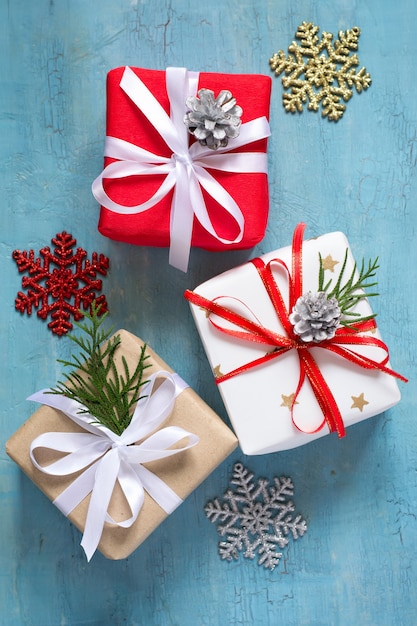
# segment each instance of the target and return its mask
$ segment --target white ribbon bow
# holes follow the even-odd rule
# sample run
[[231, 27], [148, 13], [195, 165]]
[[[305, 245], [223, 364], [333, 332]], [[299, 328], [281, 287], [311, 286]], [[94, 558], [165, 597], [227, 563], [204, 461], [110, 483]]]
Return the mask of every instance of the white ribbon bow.
[[[154, 432], [172, 412], [176, 398], [188, 385], [176, 374], [160, 371], [148, 379], [146, 387], [147, 396], [138, 401], [131, 422], [120, 437], [104, 426], [97, 424], [95, 418], [87, 413], [79, 413], [86, 408], [82, 404], [60, 395], [52, 395], [43, 390], [32, 395], [28, 399], [48, 405], [61, 411], [88, 432], [76, 433], [49, 432], [40, 435], [31, 444], [30, 457], [36, 468], [49, 475], [64, 476], [84, 470], [53, 502], [66, 516], [91, 492], [83, 537], [81, 544], [89, 561], [94, 554], [101, 537], [105, 521], [117, 526], [128, 528], [134, 523], [138, 516], [144, 501], [144, 490], [169, 514], [183, 501], [165, 482], [141, 464], [168, 457], [186, 450], [197, 444], [199, 437], [177, 426], [169, 426]], [[107, 512], [116, 481], [118, 481], [130, 508], [131, 516], [124, 521], [115, 521]], [[37, 448], [45, 448], [67, 454], [60, 459], [46, 466], [39, 465], [34, 453]], [[187, 436], [188, 444], [176, 449], [169, 449]], [[164, 378], [163, 383], [154, 390], [155, 381], [159, 378]]]
[[[126, 67], [119, 85], [152, 124], [172, 151], [170, 158], [154, 154], [131, 143], [115, 137], [106, 136], [104, 155], [118, 160], [108, 165], [92, 184], [93, 195], [101, 205], [116, 213], [129, 214], [140, 213], [153, 207], [175, 187], [170, 216], [170, 248], [169, 263], [182, 271], [187, 271], [191, 244], [194, 215], [206, 231], [225, 244], [237, 243], [243, 238], [244, 216], [234, 199], [206, 169], [213, 169], [222, 171], [246, 173], [267, 173], [267, 156], [264, 152], [229, 153], [232, 150], [270, 136], [270, 129], [266, 117], [260, 117], [241, 125], [239, 137], [230, 140], [228, 146], [214, 151], [196, 142], [189, 146], [190, 136], [183, 120], [186, 109], [186, 98], [197, 94], [199, 73], [189, 72], [184, 68], [167, 68], [166, 73], [167, 92], [170, 104], [170, 117], [157, 100], [140, 79], [130, 68]], [[124, 206], [113, 201], [104, 190], [103, 179], [120, 178], [139, 175], [157, 175], [168, 174], [156, 193], [144, 203], [134, 206]], [[211, 221], [203, 196], [201, 186], [233, 217], [240, 230], [234, 239], [223, 239], [216, 231]]]

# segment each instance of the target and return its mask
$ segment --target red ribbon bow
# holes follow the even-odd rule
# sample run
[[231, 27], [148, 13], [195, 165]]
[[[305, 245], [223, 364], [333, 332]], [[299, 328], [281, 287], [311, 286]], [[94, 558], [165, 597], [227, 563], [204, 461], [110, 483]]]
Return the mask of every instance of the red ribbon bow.
[[[319, 342], [309, 343], [304, 342], [295, 334], [289, 316], [298, 298], [303, 294], [302, 257], [302, 247], [305, 224], [301, 223], [295, 228], [292, 245], [292, 273], [281, 259], [274, 259], [265, 264], [261, 258], [256, 258], [251, 261], [257, 270], [286, 334], [282, 335], [266, 328], [221, 305], [216, 300], [209, 300], [189, 290], [185, 291], [185, 298], [192, 303], [244, 330], [236, 330], [223, 327], [210, 320], [214, 327], [220, 331], [233, 337], [275, 347], [272, 351], [233, 370], [216, 378], [218, 384], [250, 369], [280, 357], [290, 350], [296, 350], [299, 358], [300, 370], [298, 385], [291, 404], [291, 416], [296, 427], [301, 430], [295, 423], [293, 413], [297, 398], [307, 377], [324, 417], [322, 423], [310, 434], [318, 432], [327, 423], [330, 432], [337, 432], [339, 437], [345, 436], [345, 428], [338, 405], [311, 352], [311, 348], [320, 348], [328, 350], [354, 364], [368, 370], [378, 370], [406, 382], [408, 380], [388, 367], [389, 354], [387, 345], [378, 338], [358, 334], [377, 328], [374, 319], [351, 324], [348, 328], [339, 326], [333, 338]], [[289, 306], [288, 310], [272, 272], [272, 267], [276, 264], [285, 270], [288, 279], [289, 297]], [[380, 362], [356, 352], [353, 346], [367, 346], [381, 349], [384, 355]]]

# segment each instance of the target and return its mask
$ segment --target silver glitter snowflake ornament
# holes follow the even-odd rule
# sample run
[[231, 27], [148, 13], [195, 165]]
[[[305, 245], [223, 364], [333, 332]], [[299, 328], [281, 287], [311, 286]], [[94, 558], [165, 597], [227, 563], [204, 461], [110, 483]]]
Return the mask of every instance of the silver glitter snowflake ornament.
[[238, 559], [240, 552], [245, 558], [254, 559], [258, 554], [258, 564], [273, 571], [282, 556], [282, 552], [277, 552], [276, 547], [283, 548], [289, 543], [289, 538], [298, 539], [307, 531], [307, 525], [300, 514], [293, 517], [294, 503], [286, 498], [293, 495], [294, 488], [291, 478], [283, 477], [279, 478], [275, 477], [273, 486], [269, 486], [269, 481], [261, 478], [254, 482], [253, 475], [240, 463], [235, 463], [231, 484], [236, 486], [236, 492], [229, 488], [224, 495], [225, 502], [221, 503], [218, 498], [208, 503], [205, 508], [206, 515], [212, 523], [223, 522], [217, 526], [218, 534], [226, 539], [218, 545], [220, 557], [229, 561]]
[[190, 97], [186, 100], [186, 104], [190, 111], [185, 115], [184, 120], [189, 132], [194, 135], [201, 145], [206, 146], [211, 149], [216, 150], [220, 147], [226, 147], [230, 138], [234, 138], [239, 135], [241, 123], [242, 108], [236, 104], [236, 100], [228, 90], [222, 90], [215, 99], [213, 90], [203, 88], [198, 91], [198, 97], [194, 96]]
[[323, 290], [316, 293], [309, 292], [299, 297], [289, 317], [290, 322], [294, 327], [294, 332], [305, 342], [319, 342], [333, 338], [339, 325], [341, 319], [342, 313], [337, 300], [335, 297], [329, 297]]

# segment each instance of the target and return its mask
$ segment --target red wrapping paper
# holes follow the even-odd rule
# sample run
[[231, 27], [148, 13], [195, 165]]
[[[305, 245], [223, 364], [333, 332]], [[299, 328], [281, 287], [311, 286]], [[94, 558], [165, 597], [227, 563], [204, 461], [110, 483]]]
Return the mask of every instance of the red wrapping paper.
[[[202, 227], [195, 218], [193, 225], [192, 246], [214, 251], [221, 250], [251, 248], [261, 241], [266, 231], [269, 206], [269, 199], [267, 175], [263, 173], [235, 173], [210, 170], [212, 174], [234, 199], [243, 213], [245, 222], [242, 240], [237, 243], [226, 244], [219, 241]], [[107, 105], [106, 134], [127, 141], [159, 155], [170, 157], [171, 151], [162, 138], [145, 116], [122, 90], [119, 85], [125, 68], [121, 67], [110, 71], [107, 76]], [[101, 206], [98, 228], [101, 234], [114, 240], [143, 246], [170, 247], [170, 217], [173, 189], [158, 204], [144, 212], [131, 215], [118, 214]], [[243, 110], [242, 124], [263, 116], [269, 119], [271, 77], [260, 75], [238, 75], [202, 72], [199, 76], [198, 90], [203, 87], [214, 91], [215, 97], [223, 89], [229, 89]], [[165, 175], [142, 175], [116, 179], [106, 179], [104, 185], [106, 192], [117, 203], [129, 206], [143, 203], [153, 195], [164, 179]], [[234, 239], [238, 233], [238, 225], [212, 197], [202, 190], [206, 205], [217, 233], [225, 239]], [[169, 115], [169, 102], [166, 89], [165, 71], [131, 68], [140, 78], [157, 99]], [[232, 151], [237, 152], [267, 152], [267, 139], [262, 139]], [[115, 159], [104, 158], [105, 167]], [[188, 109], [184, 102], [184, 115]], [[195, 140], [190, 134], [190, 144]]]

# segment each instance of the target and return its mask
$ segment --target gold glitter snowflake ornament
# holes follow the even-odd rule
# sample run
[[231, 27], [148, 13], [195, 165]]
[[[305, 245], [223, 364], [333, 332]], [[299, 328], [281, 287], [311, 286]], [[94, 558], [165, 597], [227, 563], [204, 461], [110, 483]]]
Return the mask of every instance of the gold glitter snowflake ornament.
[[353, 96], [353, 86], [359, 94], [370, 86], [371, 78], [365, 67], [356, 72], [359, 62], [358, 55], [352, 52], [357, 50], [360, 31], [358, 26], [346, 31], [339, 31], [337, 40], [333, 41], [333, 34], [323, 31], [320, 40], [317, 35], [319, 27], [310, 22], [303, 22], [298, 28], [295, 36], [301, 43], [293, 41], [288, 48], [288, 58], [282, 49], [274, 54], [269, 61], [271, 68], [277, 76], [285, 72], [282, 80], [283, 88], [291, 91], [283, 93], [283, 105], [286, 111], [291, 113], [302, 112], [304, 104], [308, 101], [307, 109], [318, 112], [321, 104], [323, 118], [327, 117], [329, 121], [337, 121], [343, 116], [346, 106], [343, 101], [347, 102]]

